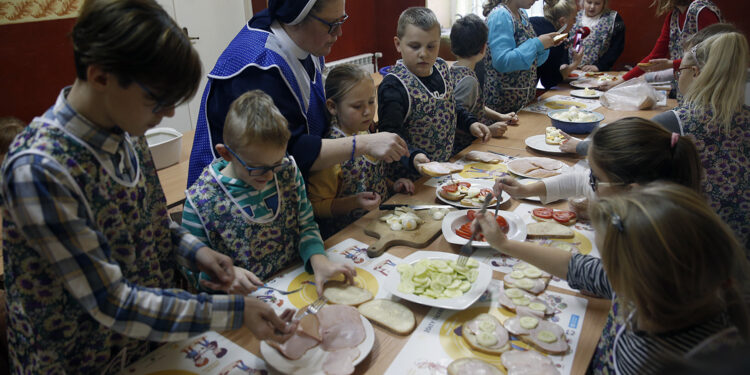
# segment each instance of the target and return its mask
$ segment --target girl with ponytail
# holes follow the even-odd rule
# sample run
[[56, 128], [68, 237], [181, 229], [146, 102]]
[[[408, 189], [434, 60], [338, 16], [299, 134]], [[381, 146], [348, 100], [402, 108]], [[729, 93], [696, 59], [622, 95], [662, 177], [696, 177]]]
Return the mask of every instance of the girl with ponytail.
[[[572, 61], [569, 60], [568, 43], [563, 44], [549, 49], [549, 58], [538, 69], [538, 75], [543, 86], [548, 89], [558, 84], [568, 77], [572, 71], [578, 68], [584, 55], [585, 50], [582, 48], [577, 52], [571, 52]], [[544, 17], [532, 17], [530, 20], [536, 33], [542, 34], [554, 32], [566, 24], [563, 34], [569, 33], [575, 22], [577, 7], [575, 0], [544, 0]]]

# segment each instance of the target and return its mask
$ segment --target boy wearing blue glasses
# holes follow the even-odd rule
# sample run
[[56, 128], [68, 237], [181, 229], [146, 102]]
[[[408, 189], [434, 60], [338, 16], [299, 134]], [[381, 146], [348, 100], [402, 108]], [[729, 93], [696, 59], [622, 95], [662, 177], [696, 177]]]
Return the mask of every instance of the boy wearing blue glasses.
[[[231, 104], [223, 129], [224, 143], [217, 144], [215, 148], [220, 157], [206, 167], [193, 185], [187, 190], [182, 225], [206, 244], [233, 259], [237, 277], [249, 288], [253, 288], [300, 257], [308, 272], [314, 273], [318, 292], [322, 294], [322, 285], [326, 280], [342, 272], [350, 283], [356, 273], [351, 265], [331, 262], [326, 256], [318, 227], [314, 219], [312, 205], [308, 199], [303, 178], [292, 157], [285, 153], [290, 134], [285, 118], [275, 106], [271, 97], [259, 90], [253, 90], [242, 95]], [[206, 275], [187, 271], [187, 275], [196, 287], [200, 287], [199, 280]]]

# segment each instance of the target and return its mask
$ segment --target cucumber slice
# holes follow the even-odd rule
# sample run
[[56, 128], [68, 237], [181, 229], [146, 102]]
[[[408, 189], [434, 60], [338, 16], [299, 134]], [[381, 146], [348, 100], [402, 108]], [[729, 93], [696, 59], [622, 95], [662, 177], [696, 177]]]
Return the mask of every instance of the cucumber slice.
[[512, 267], [514, 268], [512, 269], [522, 271], [529, 266], [527, 263], [518, 263]]
[[477, 341], [479, 345], [486, 347], [491, 347], [497, 343], [498, 342], [497, 338], [494, 334], [486, 332], [481, 332], [477, 334]]
[[462, 283], [462, 281], [454, 278], [452, 282], [447, 288], [452, 289], [459, 289]]
[[445, 288], [445, 286], [441, 284], [436, 280], [432, 280], [432, 281], [429, 288], [435, 292], [436, 292], [436, 297], [438, 296], [437, 293], [441, 293]]
[[548, 343], [553, 343], [557, 341], [558, 339], [556, 335], [552, 332], [550, 331], [542, 330], [537, 333], [537, 337], [540, 341]]
[[473, 283], [474, 282], [475, 282], [478, 276], [479, 271], [475, 269], [471, 269], [469, 274], [466, 275], [469, 282]]
[[525, 278], [516, 281], [516, 284], [519, 288], [523, 289], [528, 290], [534, 287], [535, 283], [532, 280]]
[[531, 266], [523, 270], [523, 273], [526, 277], [534, 279], [534, 278], [538, 278], [542, 276], [542, 273], [538, 268]]
[[509, 288], [505, 290], [505, 294], [510, 298], [520, 298], [526, 296], [526, 294], [521, 290], [517, 288]]
[[487, 332], [494, 332], [496, 328], [496, 324], [491, 320], [487, 319], [484, 319], [479, 322], [478, 326], [480, 331]]
[[414, 268], [414, 272], [415, 276], [421, 276], [426, 273], [427, 269], [424, 265], [420, 264], [416, 264], [413, 268]]
[[443, 291], [443, 295], [448, 298], [454, 298], [462, 296], [463, 294], [464, 293], [457, 289], [455, 289], [448, 288]]
[[525, 278], [525, 274], [521, 271], [519, 271], [515, 270], [511, 272], [510, 277], [514, 279], [521, 279]]
[[539, 322], [539, 319], [532, 317], [524, 316], [519, 319], [521, 327], [528, 330], [536, 328]]
[[528, 304], [529, 308], [533, 310], [542, 312], [546, 311], [546, 307], [544, 304], [537, 302], [533, 302]]
[[437, 271], [444, 274], [453, 274], [454, 272], [453, 268], [446, 266], [444, 267], [438, 268]]
[[421, 285], [423, 286], [428, 284], [431, 280], [427, 275], [420, 277], [413, 277], [412, 280], [416, 285]]
[[467, 267], [472, 268], [477, 268], [479, 265], [478, 261], [477, 261], [473, 259], [469, 259], [466, 264]]
[[403, 273], [408, 270], [412, 269], [412, 266], [409, 264], [405, 263], [401, 263], [397, 265], [396, 268], [399, 273]]
[[413, 283], [407, 282], [401, 282], [398, 287], [398, 291], [402, 293], [409, 294], [414, 293], [415, 289], [415, 287]]
[[451, 276], [447, 274], [439, 274], [436, 279], [435, 279], [437, 283], [445, 287], [447, 287], [452, 284], [452, 280], [453, 281]]
[[511, 298], [511, 301], [517, 306], [525, 306], [529, 305], [530, 301], [528, 297], [524, 296], [517, 298]]
[[470, 283], [467, 281], [461, 281], [461, 284], [458, 289], [462, 291], [464, 293], [468, 292], [471, 288], [471, 283]]

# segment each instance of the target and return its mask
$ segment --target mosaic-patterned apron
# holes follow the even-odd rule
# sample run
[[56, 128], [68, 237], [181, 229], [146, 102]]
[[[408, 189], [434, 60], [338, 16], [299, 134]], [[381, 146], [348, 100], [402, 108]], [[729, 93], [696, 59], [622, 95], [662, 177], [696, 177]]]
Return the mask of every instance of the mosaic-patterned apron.
[[[277, 192], [277, 208], [275, 216], [267, 222], [256, 221], [247, 214], [220, 181], [220, 176], [216, 175], [212, 164], [205, 169], [198, 179], [187, 191], [187, 198], [195, 209], [208, 236], [210, 247], [232, 258], [236, 266], [246, 268], [263, 280], [271, 276], [293, 261], [299, 260], [300, 239], [299, 224], [299, 196], [297, 191], [296, 176], [297, 168], [295, 162], [274, 175]], [[214, 163], [222, 160], [217, 158]]]
[[[474, 79], [479, 84], [479, 80], [475, 71], [469, 67], [456, 65], [454, 64], [451, 68], [451, 75], [453, 82], [453, 88], [457, 87], [459, 82], [465, 78]], [[484, 105], [484, 97], [482, 87], [478, 87], [479, 94], [476, 101], [471, 107], [466, 109], [474, 115], [478, 120], [486, 125], [490, 125], [494, 123], [485, 116]], [[462, 130], [456, 129], [456, 132], [453, 149], [453, 155], [458, 153], [473, 143], [476, 138], [468, 132]]]
[[[381, 197], [381, 201], [383, 202], [390, 198], [390, 192], [387, 184], [385, 163], [381, 161], [374, 161], [365, 155], [352, 159], [341, 164], [341, 173], [336, 198], [346, 197], [355, 195], [359, 193], [368, 191], [378, 193]], [[366, 214], [365, 210], [357, 209], [346, 215], [330, 218], [322, 218], [318, 219], [321, 235], [325, 238], [329, 237]], [[332, 139], [344, 138], [348, 136], [337, 127], [332, 126], [329, 131], [327, 138]]]
[[[484, 61], [486, 68], [486, 76], [483, 89], [486, 106], [500, 113], [516, 112], [534, 100], [536, 94], [537, 74], [537, 64], [536, 60], [528, 70], [501, 73], [493, 69], [491, 51], [488, 47]], [[529, 39], [537, 37], [527, 15], [519, 10], [520, 19], [513, 17], [514, 29], [514, 37], [517, 47]], [[492, 11], [505, 11], [512, 14], [505, 4], [501, 4]]]
[[[419, 148], [425, 151], [430, 160], [442, 162], [448, 161], [452, 155], [456, 127], [455, 104], [452, 81], [448, 64], [439, 57], [432, 69], [437, 69], [444, 83], [445, 89], [444, 93], [432, 92], [426, 87], [419, 78], [409, 71], [400, 59], [389, 72], [403, 84], [409, 98], [409, 106], [401, 135], [410, 146]], [[389, 164], [396, 169], [395, 174], [392, 167], [389, 174], [394, 180], [398, 178], [415, 178], [420, 177], [403, 168], [398, 162]]]
[[[582, 40], [582, 45], [584, 49], [584, 55], [582, 59], [581, 65], [595, 65], [598, 61], [606, 52], [609, 49], [614, 29], [617, 11], [610, 11], [602, 14], [597, 23], [591, 30], [591, 32], [586, 38]], [[582, 27], [582, 18], [584, 14], [584, 10], [580, 10], [577, 15], [573, 30], [576, 30]], [[568, 50], [570, 61], [574, 60], [575, 51], [571, 48]]]
[[[39, 154], [49, 157], [75, 181], [88, 205], [89, 224], [101, 233], [109, 247], [111, 261], [120, 266], [123, 276], [130, 283], [149, 288], [168, 288], [174, 286], [175, 262], [166, 203], [145, 138], [125, 139], [139, 160], [136, 180], [131, 183], [118, 181], [113, 171], [109, 171], [84, 144], [52, 120], [38, 118], [18, 137], [8, 153], [8, 158], [13, 159], [22, 155]], [[68, 374], [101, 373], [126, 347], [127, 361], [132, 363], [153, 349], [152, 343], [129, 338], [105, 327], [91, 317], [66, 289], [51, 263], [28, 245], [9, 212], [3, 207], [5, 280], [8, 297], [8, 341], [11, 366], [15, 372], [25, 374]], [[119, 371], [119, 360], [109, 373]]]
[[713, 120], [714, 116], [710, 109], [702, 110], [685, 106], [678, 106], [674, 111], [685, 134], [693, 138], [701, 158], [701, 162], [705, 172], [702, 177], [702, 186], [710, 204], [724, 222], [728, 224], [746, 250], [746, 254], [750, 260], [750, 107], [744, 106], [743, 110], [734, 116], [729, 133], [725, 132], [722, 127]]
[[613, 344], [618, 330], [626, 323], [623, 315], [620, 310], [621, 309], [619, 300], [615, 297], [611, 308], [608, 314], [607, 321], [604, 328], [591, 362], [589, 366], [592, 371], [596, 374], [614, 374], [614, 364], [612, 354]]

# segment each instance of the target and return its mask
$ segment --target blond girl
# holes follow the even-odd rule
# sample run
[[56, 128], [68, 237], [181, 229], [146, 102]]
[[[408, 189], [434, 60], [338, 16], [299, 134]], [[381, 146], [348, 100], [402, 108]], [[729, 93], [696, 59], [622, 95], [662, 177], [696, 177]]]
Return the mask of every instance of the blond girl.
[[[583, 7], [577, 14], [573, 29], [577, 30], [583, 27], [589, 27], [590, 33], [582, 42], [584, 54], [581, 63], [581, 70], [588, 72], [606, 71], [610, 70], [625, 48], [625, 25], [623, 19], [616, 11], [609, 9], [609, 0], [583, 0]], [[569, 52], [571, 60], [573, 60], [575, 51], [571, 49]]]
[[[572, 52], [569, 60], [567, 45], [559, 45], [549, 49], [549, 55], [547, 60], [538, 67], [538, 76], [543, 86], [548, 89], [558, 84], [568, 77], [572, 71], [578, 68], [585, 51], [582, 49], [577, 52]], [[562, 31], [565, 35], [571, 30], [574, 25], [577, 9], [575, 0], [545, 0], [544, 7], [544, 17], [533, 17], [529, 19], [534, 29], [537, 34], [543, 34], [556, 31], [565, 26]]]
[[[391, 192], [413, 193], [415, 185], [409, 180], [401, 177], [394, 182], [387, 181], [385, 173], [385, 163], [373, 159], [366, 155], [357, 157], [353, 154], [350, 160], [327, 169], [312, 173], [308, 182], [309, 196], [324, 239], [337, 232], [369, 211], [378, 208], [379, 204], [390, 197]], [[327, 76], [325, 87], [327, 100], [326, 105], [330, 118], [330, 129], [326, 137], [330, 139], [335, 139], [369, 134], [375, 112], [375, 100], [376, 92], [374, 82], [370, 75], [359, 67], [349, 64], [334, 67]]]
[[657, 182], [632, 192], [600, 199], [593, 204], [590, 211], [601, 259], [531, 243], [507, 240], [492, 215], [477, 215], [477, 221], [487, 241], [495, 248], [509, 255], [531, 263], [559, 277], [566, 279], [571, 286], [613, 300], [609, 316], [589, 369], [595, 373], [622, 374], [644, 374], [659, 373], [669, 362], [716, 351], [720, 348], [739, 346], [750, 337], [747, 309], [741, 297], [740, 287], [744, 282], [747, 265], [739, 245], [728, 228], [698, 194], [686, 187], [664, 182]]
[[750, 250], [750, 108], [744, 104], [748, 62], [748, 40], [739, 32], [730, 32], [713, 36], [695, 46], [685, 53], [679, 71], [678, 86], [685, 100], [671, 112], [678, 122], [684, 134], [694, 137], [706, 172], [702, 184], [711, 206], [733, 230], [746, 250]]

